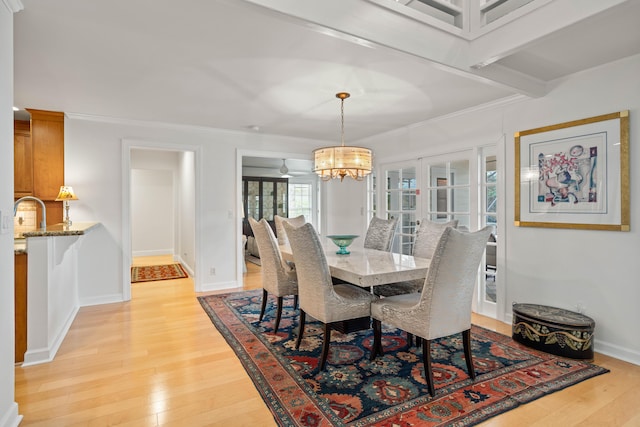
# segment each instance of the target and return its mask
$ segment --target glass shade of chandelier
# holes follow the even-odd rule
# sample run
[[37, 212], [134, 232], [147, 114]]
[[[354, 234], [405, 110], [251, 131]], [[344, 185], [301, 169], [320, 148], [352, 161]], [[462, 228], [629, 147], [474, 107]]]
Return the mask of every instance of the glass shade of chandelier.
[[314, 161], [314, 167], [313, 171], [320, 176], [323, 181], [328, 181], [339, 177], [342, 182], [347, 175], [355, 180], [360, 181], [371, 172], [372, 166], [372, 151], [366, 148], [351, 146], [345, 146], [344, 141], [344, 100], [351, 95], [345, 92], [336, 93], [336, 97], [341, 100], [341, 145], [320, 148], [313, 151]]

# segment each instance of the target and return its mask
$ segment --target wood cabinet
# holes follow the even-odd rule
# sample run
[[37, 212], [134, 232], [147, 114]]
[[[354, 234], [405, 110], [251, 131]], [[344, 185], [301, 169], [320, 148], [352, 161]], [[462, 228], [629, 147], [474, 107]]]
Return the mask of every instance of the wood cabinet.
[[243, 234], [249, 236], [253, 236], [248, 220], [249, 216], [257, 220], [264, 218], [268, 221], [275, 233], [275, 228], [274, 215], [288, 217], [288, 178], [245, 177], [243, 179], [243, 202], [245, 211], [244, 214]]
[[27, 254], [16, 254], [15, 257], [15, 363], [22, 362], [27, 348]]
[[29, 195], [33, 195], [33, 155], [30, 128], [30, 123], [27, 121], [14, 121], [14, 196], [18, 198]]
[[[61, 223], [63, 219], [63, 203], [55, 201], [60, 188], [64, 183], [64, 113], [32, 109], [27, 109], [31, 116], [31, 122], [14, 121], [14, 199], [29, 195], [39, 198], [45, 203], [47, 210], [47, 225]], [[38, 205], [38, 213], [37, 224], [41, 222], [42, 214]]]
[[33, 145], [34, 196], [46, 201], [52, 201], [56, 198], [60, 188], [64, 183], [64, 113], [39, 110], [27, 109], [31, 116], [31, 137]]

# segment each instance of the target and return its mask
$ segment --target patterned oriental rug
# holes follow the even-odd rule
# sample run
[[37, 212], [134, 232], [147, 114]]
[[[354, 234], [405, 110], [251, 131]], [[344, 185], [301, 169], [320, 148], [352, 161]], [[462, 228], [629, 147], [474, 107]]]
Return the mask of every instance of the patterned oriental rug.
[[137, 266], [131, 267], [131, 282], [134, 283], [141, 282], [165, 280], [185, 278], [189, 276], [181, 265], [182, 264], [176, 263], [175, 264], [144, 266]]
[[383, 329], [384, 356], [369, 362], [369, 353], [373, 340], [371, 329], [345, 335], [334, 331], [325, 372], [318, 373], [317, 366], [322, 344], [323, 329], [321, 324], [308, 319], [304, 338], [299, 351], [294, 348], [298, 318], [297, 311], [293, 311], [293, 298], [286, 298], [279, 333], [272, 332], [276, 298], [270, 298], [264, 322], [258, 323], [262, 290], [197, 297], [200, 303], [216, 327], [234, 350], [273, 414], [277, 423], [282, 426], [463, 426], [473, 425], [523, 404], [609, 371], [592, 364], [558, 357], [527, 348], [508, 337], [474, 325], [472, 329], [472, 343], [476, 381], [472, 382], [467, 374], [460, 337], [445, 338], [431, 344], [436, 397], [430, 397], [424, 380], [420, 349], [415, 346], [409, 348], [404, 334], [394, 329]]

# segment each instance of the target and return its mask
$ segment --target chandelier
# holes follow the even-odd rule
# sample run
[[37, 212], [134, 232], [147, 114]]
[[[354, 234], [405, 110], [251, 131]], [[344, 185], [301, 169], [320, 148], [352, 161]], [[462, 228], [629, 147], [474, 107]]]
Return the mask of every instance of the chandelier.
[[351, 95], [345, 92], [336, 93], [336, 97], [341, 100], [341, 145], [320, 148], [313, 151], [314, 159], [314, 166], [313, 171], [320, 176], [323, 181], [327, 181], [336, 178], [340, 178], [341, 182], [347, 175], [355, 180], [360, 181], [371, 172], [372, 164], [372, 150], [363, 147], [345, 146], [344, 141], [344, 100]]

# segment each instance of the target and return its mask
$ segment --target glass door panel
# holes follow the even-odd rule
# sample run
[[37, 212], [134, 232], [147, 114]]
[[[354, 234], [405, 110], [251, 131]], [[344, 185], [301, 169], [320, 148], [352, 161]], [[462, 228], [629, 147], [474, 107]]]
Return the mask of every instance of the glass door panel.
[[498, 180], [497, 161], [494, 148], [486, 148], [482, 150], [482, 168], [481, 174], [482, 214], [481, 218], [482, 226], [491, 226], [493, 230], [486, 248], [484, 268], [484, 284], [481, 285], [480, 290], [482, 297], [480, 302], [483, 312], [490, 311], [495, 313], [497, 298], [496, 279], [498, 274], [497, 257], [498, 240], [497, 225], [497, 206], [498, 202], [497, 185]]
[[432, 221], [445, 222], [455, 219], [459, 219], [459, 225], [469, 228], [470, 224], [470, 159], [462, 159], [446, 161], [433, 159], [432, 163], [428, 158], [423, 160], [422, 167], [427, 177], [427, 183], [425, 187], [426, 200], [425, 206], [426, 217]]
[[386, 178], [385, 195], [386, 206], [384, 206], [384, 212], [387, 218], [399, 218], [399, 223], [392, 248], [392, 252], [407, 254], [411, 254], [417, 218], [416, 212], [417, 206], [417, 169], [415, 161], [406, 163], [388, 166], [384, 172]]

